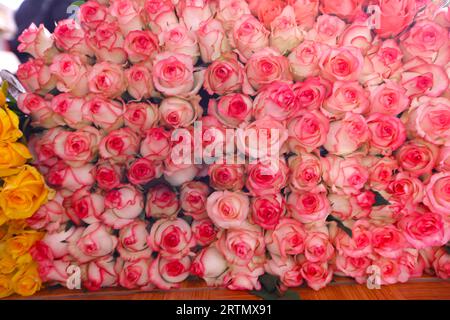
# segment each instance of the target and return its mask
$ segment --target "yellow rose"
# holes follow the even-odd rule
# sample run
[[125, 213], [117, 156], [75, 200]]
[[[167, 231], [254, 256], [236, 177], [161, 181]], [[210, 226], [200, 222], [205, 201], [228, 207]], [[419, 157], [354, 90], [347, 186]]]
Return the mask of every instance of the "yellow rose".
[[2, 90], [0, 90], [0, 107], [5, 105], [6, 103], [6, 98]]
[[17, 235], [6, 240], [6, 251], [14, 258], [16, 258], [25, 255], [34, 244], [34, 243], [42, 238], [43, 234], [39, 232], [33, 231], [26, 231], [21, 234]]
[[33, 263], [21, 269], [12, 277], [12, 282], [13, 290], [18, 294], [24, 296], [30, 296], [34, 294], [41, 289], [41, 281], [36, 265], [37, 264]]
[[16, 260], [10, 255], [6, 253], [2, 254], [0, 254], [0, 274], [9, 274], [13, 272], [15, 270], [16, 266]]
[[18, 140], [23, 134], [19, 128], [19, 119], [17, 115], [7, 107], [0, 107], [0, 141], [9, 141], [14, 142]]
[[10, 168], [15, 168], [24, 165], [27, 161], [33, 157], [26, 146], [20, 143], [16, 142], [0, 142], [0, 177], [8, 176], [17, 172], [16, 170]]
[[0, 193], [0, 207], [8, 218], [13, 219], [26, 219], [30, 217], [38, 210], [40, 206], [47, 202], [47, 199], [49, 195], [49, 190], [46, 185], [43, 178], [37, 170], [33, 167], [26, 165], [15, 175], [4, 178], [4, 185]]
[[3, 298], [8, 296], [15, 292], [12, 286], [12, 280], [10, 276], [8, 275], [4, 275], [0, 274], [0, 298]]
[[[2, 226], [9, 220], [6, 216], [1, 208], [0, 209], [0, 227]], [[3, 237], [2, 236], [2, 229], [0, 228], [0, 241]]]

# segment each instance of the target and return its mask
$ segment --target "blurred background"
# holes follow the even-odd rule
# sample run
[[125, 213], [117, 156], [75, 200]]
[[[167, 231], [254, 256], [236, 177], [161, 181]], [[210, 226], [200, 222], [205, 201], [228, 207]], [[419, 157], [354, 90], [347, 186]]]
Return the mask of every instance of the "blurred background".
[[18, 44], [17, 39], [18, 35], [33, 22], [37, 25], [42, 24], [52, 33], [55, 26], [55, 22], [68, 17], [67, 9], [74, 0], [0, 0], [0, 70], [4, 69], [9, 71], [15, 73], [21, 61], [23, 62], [27, 60], [27, 57], [17, 52], [17, 48]]

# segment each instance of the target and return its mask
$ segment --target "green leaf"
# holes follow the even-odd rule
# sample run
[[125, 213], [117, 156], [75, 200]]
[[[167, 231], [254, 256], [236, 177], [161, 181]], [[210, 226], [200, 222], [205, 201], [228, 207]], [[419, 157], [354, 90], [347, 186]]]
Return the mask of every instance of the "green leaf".
[[8, 95], [8, 83], [7, 81], [3, 81], [1, 86], [1, 90], [6, 98]]
[[346, 226], [344, 224], [341, 220], [331, 215], [329, 215], [326, 220], [327, 221], [331, 222], [332, 221], [336, 222], [338, 227], [341, 229], [348, 235], [352, 238], [352, 230]]
[[372, 206], [377, 206], [390, 205], [390, 202], [385, 199], [379, 192], [372, 190], [371, 190], [375, 195], [375, 204]]
[[74, 2], [70, 5], [74, 5], [79, 7], [85, 3], [87, 1], [81, 0], [79, 0]]
[[259, 277], [259, 281], [262, 287], [261, 290], [257, 291], [256, 290], [250, 291], [250, 293], [261, 298], [265, 300], [300, 300], [299, 294], [292, 290], [288, 290], [284, 292], [280, 292], [279, 287], [280, 282], [278, 277], [267, 273], [266, 273]]
[[448, 245], [446, 246], [444, 246], [444, 248], [447, 254], [450, 254], [450, 246]]

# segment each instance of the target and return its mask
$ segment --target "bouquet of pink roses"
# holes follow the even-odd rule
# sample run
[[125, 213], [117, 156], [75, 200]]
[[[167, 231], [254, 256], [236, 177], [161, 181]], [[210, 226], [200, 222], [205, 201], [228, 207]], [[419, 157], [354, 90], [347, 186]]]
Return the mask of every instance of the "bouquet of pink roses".
[[409, 0], [90, 0], [81, 5], [77, 17], [58, 22], [53, 35], [42, 26], [31, 25], [21, 36], [19, 50], [34, 56], [19, 68], [17, 76], [28, 92], [18, 98], [19, 109], [30, 116], [35, 129], [29, 142], [37, 165], [57, 195], [28, 220], [29, 226], [48, 232], [32, 249], [43, 282], [67, 285], [69, 266], [79, 267], [83, 287], [93, 290], [116, 285], [131, 289], [174, 289], [190, 275], [198, 276], [212, 286], [224, 286], [233, 290], [260, 290], [260, 277], [266, 273], [278, 277], [283, 288], [300, 286], [304, 282], [315, 290], [325, 287], [335, 275], [351, 277], [364, 284], [374, 271], [379, 284], [392, 284], [433, 272], [442, 279], [450, 277], [450, 257], [446, 245], [450, 238], [450, 89], [449, 10], [437, 2]]

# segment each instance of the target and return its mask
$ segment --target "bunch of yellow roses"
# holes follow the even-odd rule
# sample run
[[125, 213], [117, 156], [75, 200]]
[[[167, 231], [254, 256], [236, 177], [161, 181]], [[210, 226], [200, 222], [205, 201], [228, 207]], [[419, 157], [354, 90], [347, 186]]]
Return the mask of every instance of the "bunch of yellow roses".
[[31, 296], [40, 289], [41, 285], [37, 266], [29, 252], [35, 243], [42, 238], [44, 234], [27, 228], [26, 219], [32, 216], [49, 198], [51, 191], [46, 185], [43, 178], [36, 168], [26, 164], [32, 157], [26, 146], [17, 140], [22, 138], [23, 134], [19, 128], [19, 117], [7, 106], [5, 84], [0, 91], [0, 299], [15, 293], [25, 296]]

